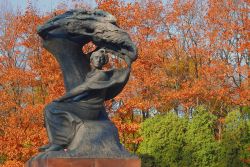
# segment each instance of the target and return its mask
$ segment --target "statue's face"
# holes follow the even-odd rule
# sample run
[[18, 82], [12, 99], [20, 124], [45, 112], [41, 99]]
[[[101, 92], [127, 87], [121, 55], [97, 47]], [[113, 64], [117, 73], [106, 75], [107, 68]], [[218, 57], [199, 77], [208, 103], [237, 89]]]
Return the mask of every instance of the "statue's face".
[[100, 54], [95, 54], [92, 59], [92, 65], [93, 67], [98, 69], [102, 69], [102, 68], [105, 63], [105, 57], [104, 53], [98, 53]]

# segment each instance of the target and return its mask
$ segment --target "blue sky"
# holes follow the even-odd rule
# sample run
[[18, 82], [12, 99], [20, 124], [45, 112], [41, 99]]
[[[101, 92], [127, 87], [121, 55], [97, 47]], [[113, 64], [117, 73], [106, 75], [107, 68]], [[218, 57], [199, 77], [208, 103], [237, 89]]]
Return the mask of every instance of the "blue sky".
[[[65, 2], [63, 3], [70, 5], [69, 0], [29, 0], [32, 4], [37, 7], [37, 9], [43, 13], [44, 12], [49, 12], [56, 8], [61, 2]], [[0, 5], [7, 5], [7, 7], [8, 9], [8, 6], [12, 6], [14, 10], [19, 9], [22, 11], [27, 7], [27, 2], [28, 0], [0, 0]], [[96, 5], [95, 0], [81, 0], [84, 2], [90, 6], [93, 7], [97, 6]]]
[[[7, 10], [14, 9], [15, 12], [17, 8], [18, 9], [21, 11], [24, 11], [27, 6], [27, 2], [30, 1], [37, 9], [39, 11], [42, 13], [47, 12], [53, 11], [59, 4], [63, 2], [65, 4], [70, 8], [71, 3], [69, 3], [73, 0], [0, 0], [0, 10], [2, 9]], [[83, 2], [84, 2], [89, 6], [93, 8], [97, 6], [96, 5], [95, 0], [79, 0]], [[125, 1], [129, 2], [133, 2], [136, 0], [125, 0]], [[170, 0], [163, 0], [164, 4], [165, 3], [168, 1], [172, 1]], [[1, 10], [0, 13], [1, 15]]]

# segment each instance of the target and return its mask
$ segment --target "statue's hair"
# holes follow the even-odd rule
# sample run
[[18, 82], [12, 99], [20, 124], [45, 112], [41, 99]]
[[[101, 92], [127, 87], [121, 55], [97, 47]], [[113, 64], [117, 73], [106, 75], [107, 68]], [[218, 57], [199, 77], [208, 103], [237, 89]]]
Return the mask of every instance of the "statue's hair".
[[99, 54], [101, 54], [103, 57], [105, 61], [104, 61], [103, 65], [107, 64], [109, 62], [109, 58], [107, 54], [105, 53], [105, 49], [101, 48], [103, 49], [100, 49], [92, 53], [90, 57], [90, 63], [92, 61], [93, 57]]

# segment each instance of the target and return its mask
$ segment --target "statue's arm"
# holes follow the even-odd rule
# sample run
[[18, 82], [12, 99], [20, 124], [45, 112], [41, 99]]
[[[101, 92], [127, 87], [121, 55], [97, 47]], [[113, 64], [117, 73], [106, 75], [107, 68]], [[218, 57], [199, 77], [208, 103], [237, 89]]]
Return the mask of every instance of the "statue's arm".
[[66, 100], [71, 99], [80, 94], [84, 93], [86, 90], [87, 92], [87, 90], [89, 83], [90, 82], [84, 82], [84, 83], [74, 88], [58, 99], [53, 101], [57, 102], [61, 102]]
[[88, 91], [90, 86], [96, 81], [105, 80], [105, 77], [104, 73], [100, 73], [96, 75], [85, 81], [85, 82], [78, 86], [72, 89], [64, 95], [58, 99], [53, 101], [57, 102], [61, 102], [69, 99], [75, 98], [74, 97], [84, 93]]

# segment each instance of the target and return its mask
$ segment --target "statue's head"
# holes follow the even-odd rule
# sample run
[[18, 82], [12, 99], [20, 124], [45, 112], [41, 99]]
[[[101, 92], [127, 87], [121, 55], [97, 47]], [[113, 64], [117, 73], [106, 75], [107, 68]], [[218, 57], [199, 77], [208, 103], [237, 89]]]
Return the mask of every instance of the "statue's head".
[[96, 51], [91, 54], [90, 61], [93, 68], [98, 69], [102, 69], [103, 66], [108, 63], [109, 59], [107, 54], [105, 50], [106, 49], [100, 49]]

